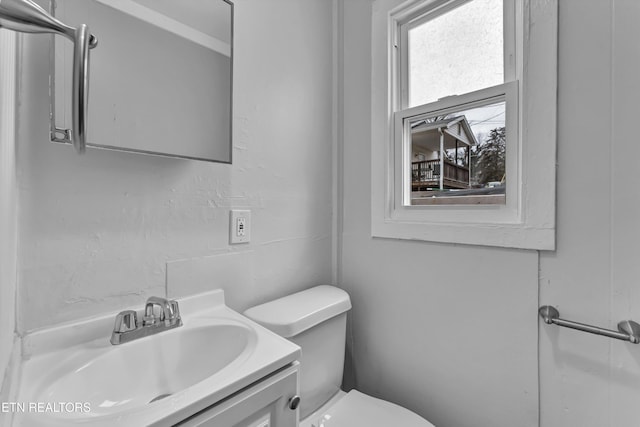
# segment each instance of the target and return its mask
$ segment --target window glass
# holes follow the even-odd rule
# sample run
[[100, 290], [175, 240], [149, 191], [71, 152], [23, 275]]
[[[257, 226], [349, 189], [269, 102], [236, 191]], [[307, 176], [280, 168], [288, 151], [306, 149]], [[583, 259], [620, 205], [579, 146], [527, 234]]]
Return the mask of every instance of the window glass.
[[436, 101], [447, 96], [462, 94], [504, 83], [504, 45], [503, 22], [503, 0], [471, 0], [454, 9], [433, 17], [433, 13], [408, 25], [407, 33], [408, 47], [408, 95], [407, 106], [410, 107]]
[[411, 205], [444, 204], [505, 204], [506, 184], [506, 103], [501, 101], [479, 107], [438, 115], [430, 115], [407, 119], [407, 133], [410, 137], [411, 157]]

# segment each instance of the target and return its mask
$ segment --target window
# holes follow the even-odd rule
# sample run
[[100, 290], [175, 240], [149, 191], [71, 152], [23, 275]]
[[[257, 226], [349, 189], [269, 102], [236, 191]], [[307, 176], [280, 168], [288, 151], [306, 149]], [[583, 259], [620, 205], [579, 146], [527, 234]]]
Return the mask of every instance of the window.
[[[514, 5], [513, 0], [457, 0], [435, 5], [427, 3], [424, 9], [419, 9], [400, 20], [397, 28], [396, 59], [399, 72], [396, 83], [400, 98], [395, 110], [401, 120], [394, 125], [400, 128], [395, 144], [401, 147], [403, 157], [411, 157], [402, 167], [411, 170], [411, 174], [403, 174], [402, 190], [404, 205], [486, 204], [506, 204], [507, 173], [507, 152], [511, 154], [517, 139], [517, 103], [516, 97], [506, 98], [509, 82], [516, 82], [515, 55], [515, 36], [513, 23]], [[414, 160], [412, 153], [418, 151], [426, 154], [427, 160]], [[444, 111], [444, 99], [455, 97], [453, 106]], [[511, 147], [507, 150], [507, 138]]]
[[411, 169], [411, 175], [405, 183], [405, 205], [483, 204], [505, 204], [506, 197], [506, 142], [508, 134], [511, 141], [514, 137], [510, 126], [507, 132], [506, 119], [506, 103], [503, 94], [483, 101], [487, 104], [457, 108], [450, 112], [418, 114], [407, 118], [400, 112], [396, 125], [401, 131], [398, 136], [403, 152], [410, 156], [410, 160], [406, 163]]
[[[421, 1], [377, 0], [374, 8], [372, 48], [372, 236], [541, 249], [552, 249], [555, 237], [555, 136], [557, 24], [557, 3], [514, 0], [427, 0]], [[535, 17], [536, 26], [527, 25]]]

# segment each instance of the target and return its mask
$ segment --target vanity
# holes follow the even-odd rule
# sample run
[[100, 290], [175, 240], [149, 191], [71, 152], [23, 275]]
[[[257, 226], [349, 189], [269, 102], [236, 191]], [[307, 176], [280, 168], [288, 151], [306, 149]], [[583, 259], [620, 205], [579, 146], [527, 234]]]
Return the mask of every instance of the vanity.
[[[113, 345], [115, 314], [58, 326], [27, 334], [22, 340], [22, 355], [11, 400], [15, 404], [11, 425], [28, 427], [88, 425], [95, 426], [143, 426], [293, 427], [298, 425], [298, 361], [301, 349], [225, 306], [223, 290], [217, 290], [178, 300], [181, 326]], [[149, 311], [136, 307], [121, 313], [137, 312], [138, 319], [149, 317]], [[122, 326], [122, 316], [116, 322], [116, 330]], [[157, 304], [159, 299], [150, 300]]]

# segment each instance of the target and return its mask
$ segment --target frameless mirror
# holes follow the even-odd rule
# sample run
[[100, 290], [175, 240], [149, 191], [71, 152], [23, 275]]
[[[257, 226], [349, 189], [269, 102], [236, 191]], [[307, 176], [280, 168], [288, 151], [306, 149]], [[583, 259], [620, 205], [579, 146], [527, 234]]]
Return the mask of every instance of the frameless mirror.
[[[227, 0], [50, 0], [51, 13], [69, 25], [86, 23], [94, 34], [99, 35], [99, 46], [91, 51], [87, 135], [87, 146], [217, 162], [231, 163], [233, 4]], [[72, 45], [59, 38], [53, 38], [51, 90], [52, 103], [51, 130], [52, 141], [70, 143], [71, 101], [68, 96], [72, 72]]]

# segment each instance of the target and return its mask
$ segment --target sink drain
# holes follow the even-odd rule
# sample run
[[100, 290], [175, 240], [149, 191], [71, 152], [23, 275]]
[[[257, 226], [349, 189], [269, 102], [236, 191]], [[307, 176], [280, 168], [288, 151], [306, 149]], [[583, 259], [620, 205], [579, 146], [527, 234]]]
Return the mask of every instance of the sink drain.
[[167, 394], [162, 394], [157, 396], [149, 401], [149, 403], [152, 403], [163, 399], [169, 396], [171, 396], [171, 393], [165, 393]]

